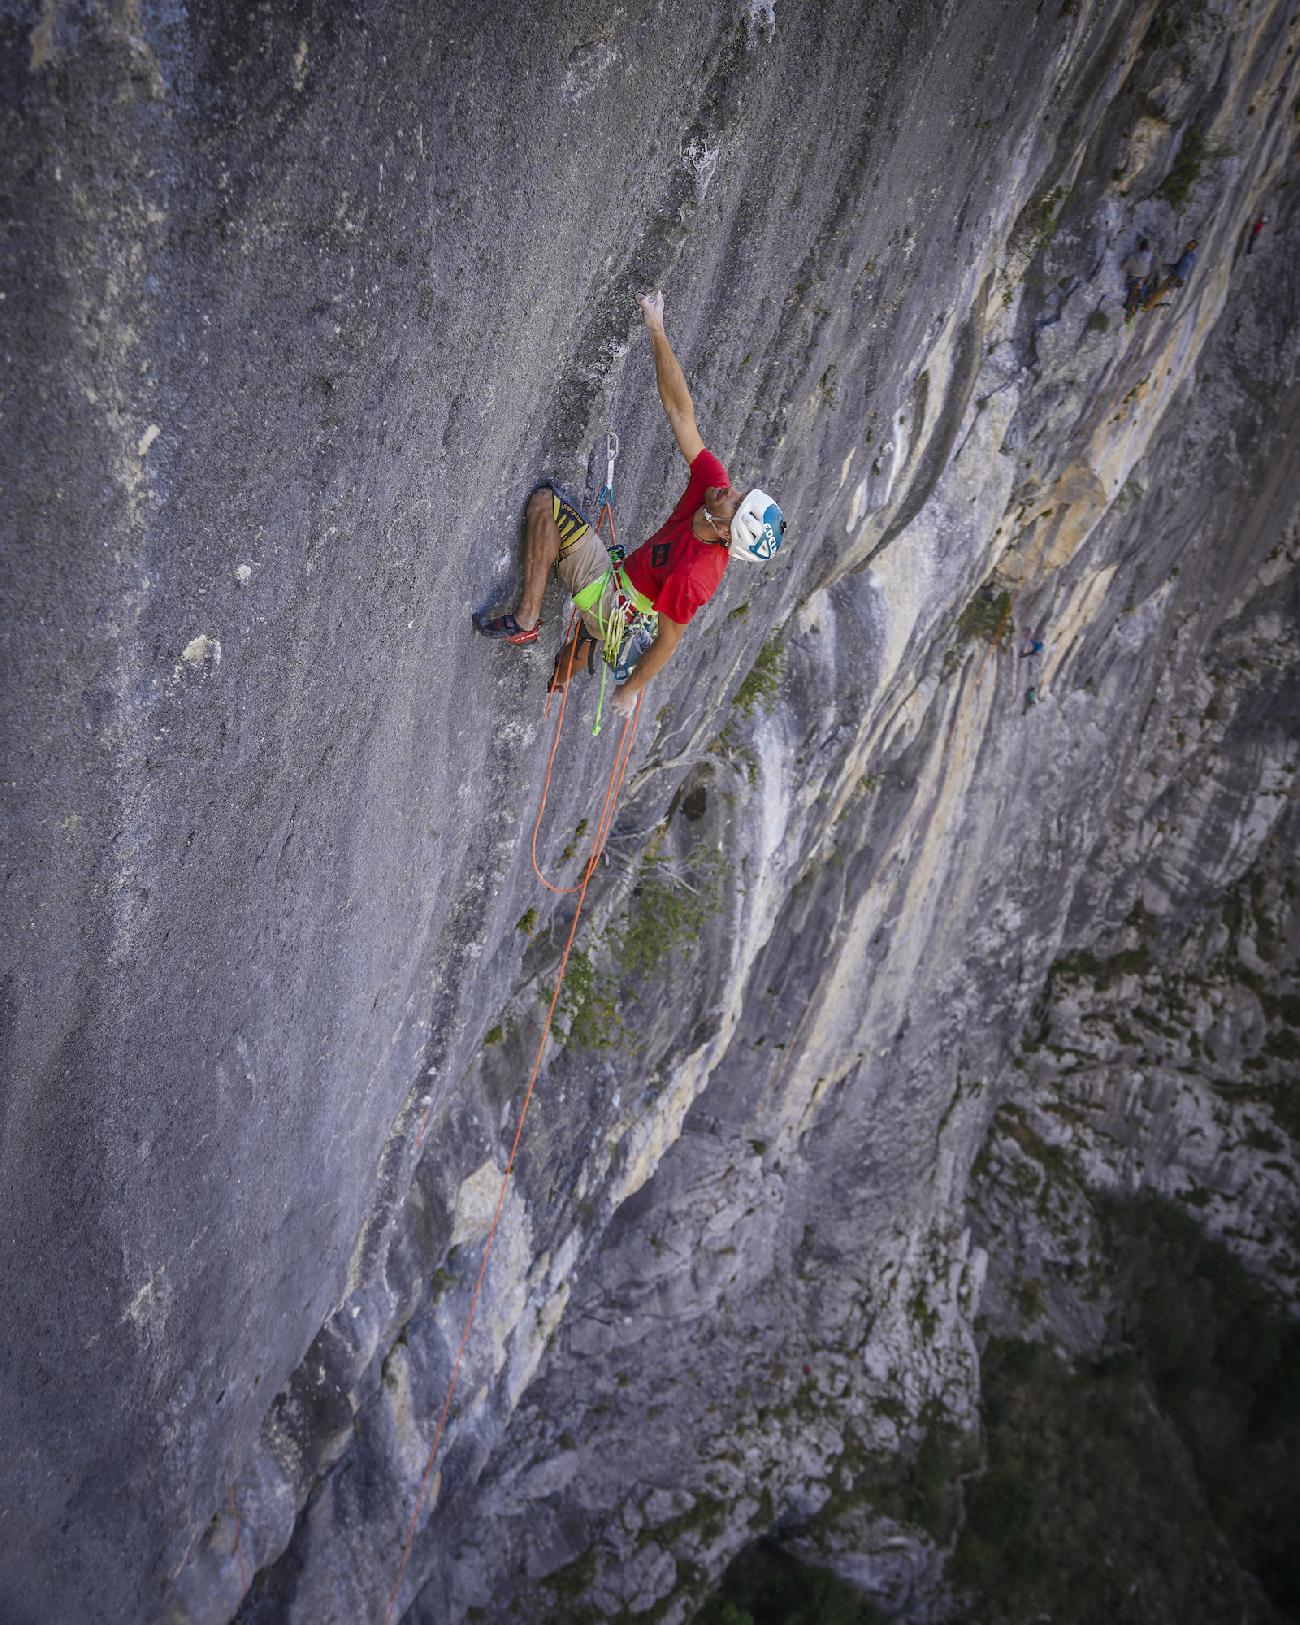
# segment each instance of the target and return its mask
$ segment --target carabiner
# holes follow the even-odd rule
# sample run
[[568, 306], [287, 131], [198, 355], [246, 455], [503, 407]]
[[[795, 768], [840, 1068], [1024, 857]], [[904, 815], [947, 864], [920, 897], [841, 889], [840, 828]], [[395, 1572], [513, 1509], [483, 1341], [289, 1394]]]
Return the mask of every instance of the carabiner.
[[606, 487], [612, 495], [614, 487], [614, 463], [619, 451], [619, 440], [616, 433], [611, 429], [607, 433], [607, 472]]

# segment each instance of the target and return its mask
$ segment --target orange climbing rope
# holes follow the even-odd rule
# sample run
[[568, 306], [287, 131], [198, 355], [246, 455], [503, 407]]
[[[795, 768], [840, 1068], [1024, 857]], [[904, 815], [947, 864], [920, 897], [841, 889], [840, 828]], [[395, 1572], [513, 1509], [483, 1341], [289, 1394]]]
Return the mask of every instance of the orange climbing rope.
[[[566, 647], [568, 658], [563, 681], [559, 686], [560, 701], [546, 769], [542, 793], [531, 839], [531, 857], [534, 873], [543, 887], [557, 895], [570, 895], [578, 892], [585, 883], [585, 879], [571, 886], [564, 887], [555, 884], [544, 875], [538, 861], [537, 848], [540, 831], [546, 808], [553, 769], [561, 735], [577, 647], [576, 631], [581, 617], [576, 608], [566, 631], [561, 657]], [[611, 780], [593, 844], [593, 851], [603, 848], [607, 819], [612, 822], [613, 810], [621, 783], [621, 774], [617, 786]], [[595, 527], [598, 535], [605, 520], [609, 522], [609, 547], [617, 546], [614, 518], [610, 501], [602, 500]], [[548, 692], [542, 718], [547, 718], [556, 689], [552, 687]]]
[[[522, 1137], [524, 1125], [539, 1074], [589, 884], [601, 856], [610, 830], [637, 730], [642, 696], [638, 695], [635, 710], [624, 722], [594, 839], [580, 882], [572, 888], [555, 887], [541, 874], [536, 855], [538, 832], [544, 810], [563, 720], [576, 643], [571, 640], [569, 658], [532, 845], [533, 867], [542, 883], [558, 894], [577, 892], [576, 907], [558, 967], [555, 982], [519, 1112], [514, 1137], [481, 1256], [480, 1264], [432, 1441], [420, 1480], [417, 1496], [406, 1531], [399, 1568], [385, 1608], [384, 1625], [390, 1625], [432, 1479], [434, 1466], [445, 1432], [461, 1366], [470, 1337], [495, 1235], [499, 1224]], [[596, 529], [607, 513], [613, 537], [613, 509], [604, 501]], [[549, 714], [550, 694], [543, 715]]]

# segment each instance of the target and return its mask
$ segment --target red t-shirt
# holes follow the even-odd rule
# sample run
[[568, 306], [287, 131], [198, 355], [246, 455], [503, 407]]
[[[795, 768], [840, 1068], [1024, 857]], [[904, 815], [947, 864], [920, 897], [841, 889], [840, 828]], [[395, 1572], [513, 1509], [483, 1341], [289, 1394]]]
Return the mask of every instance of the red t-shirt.
[[706, 487], [729, 485], [728, 473], [715, 455], [702, 448], [691, 464], [687, 488], [666, 523], [626, 559], [624, 567], [631, 582], [664, 616], [686, 625], [721, 583], [729, 557], [726, 544], [699, 541], [690, 530], [693, 514], [703, 503]]

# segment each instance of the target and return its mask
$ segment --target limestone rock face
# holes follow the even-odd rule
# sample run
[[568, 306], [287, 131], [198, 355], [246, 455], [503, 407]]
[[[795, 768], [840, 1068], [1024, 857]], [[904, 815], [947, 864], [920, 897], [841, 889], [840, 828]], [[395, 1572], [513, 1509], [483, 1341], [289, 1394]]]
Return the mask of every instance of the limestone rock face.
[[[1187, 19], [1114, 1], [533, 7], [84, 8], [52, 1], [3, 7], [0, 423], [4, 423], [5, 1090], [0, 1108], [2, 1615], [37, 1621], [688, 1619], [732, 1557], [759, 1534], [835, 1569], [898, 1618], [944, 1618], [960, 1496], [930, 1493], [923, 1465], [978, 1434], [978, 1320], [1032, 1326], [1074, 1351], [1098, 1345], [1106, 1308], [1087, 1293], [1088, 1190], [1179, 1195], [1279, 1298], [1294, 1305], [1297, 758], [1297, 20], [1280, 0], [1209, 0]], [[470, 612], [513, 597], [524, 498], [545, 477], [594, 494], [615, 427], [619, 539], [649, 535], [683, 484], [634, 297], [660, 284], [703, 434], [739, 483], [763, 482], [788, 513], [788, 546], [769, 568], [731, 571], [648, 694], [606, 858], [595, 876], [481, 1290], [480, 1263], [574, 901], [536, 884], [528, 854], [550, 735], [541, 700], [567, 607], [553, 588], [532, 650], [474, 640]], [[590, 736], [596, 685], [576, 679], [537, 855], [547, 874], [574, 885], [598, 818], [618, 730]], [[1167, 261], [1199, 237], [1192, 279], [1125, 328], [1118, 263], [1144, 231]]]

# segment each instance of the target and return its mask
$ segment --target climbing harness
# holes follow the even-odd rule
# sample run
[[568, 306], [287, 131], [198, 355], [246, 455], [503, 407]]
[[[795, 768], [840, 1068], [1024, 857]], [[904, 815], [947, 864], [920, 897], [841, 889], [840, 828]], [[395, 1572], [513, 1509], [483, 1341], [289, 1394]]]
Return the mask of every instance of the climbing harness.
[[[615, 461], [619, 451], [618, 436], [611, 429], [607, 436], [607, 475], [597, 499], [597, 534], [608, 517], [608, 543], [609, 563], [605, 572], [574, 594], [574, 616], [565, 639], [571, 639], [578, 620], [585, 615], [594, 615], [597, 622], [603, 667], [592, 736], [600, 735], [607, 681], [611, 670], [617, 682], [625, 681], [644, 652], [657, 636], [658, 618], [652, 603], [633, 585], [624, 568], [625, 550], [618, 544], [613, 512]], [[607, 612], [604, 607], [607, 591], [611, 592], [613, 603]]]
[[[538, 835], [547, 800], [567, 702], [568, 690], [577, 644], [573, 634], [580, 616], [576, 608], [568, 634], [568, 666], [562, 688], [538, 814], [532, 837], [533, 870], [545, 888], [559, 895], [578, 894], [575, 909], [556, 973], [555, 982], [520, 1107], [513, 1138], [444, 1397], [407, 1528], [397, 1573], [385, 1608], [384, 1625], [391, 1624], [448, 1420], [464, 1354], [469, 1340], [494, 1241], [518, 1155], [525, 1122], [537, 1082], [591, 878], [601, 858], [614, 821], [619, 796], [637, 732], [642, 696], [638, 694], [635, 709], [624, 722], [593, 841], [580, 881], [572, 887], [557, 887], [542, 874], [537, 857]], [[611, 549], [615, 547], [613, 509], [613, 468], [618, 449], [618, 438], [611, 430], [607, 439], [607, 478], [598, 500], [597, 532], [608, 515]], [[543, 717], [548, 717], [554, 692], [548, 692]]]
[[[611, 670], [617, 681], [625, 680], [657, 633], [657, 615], [651, 602], [633, 585], [622, 563], [612, 559], [607, 571], [574, 596], [575, 614], [594, 614], [599, 629], [603, 669], [593, 735], [600, 734], [606, 686]], [[607, 613], [603, 606], [607, 593], [612, 587], [612, 604]]]

